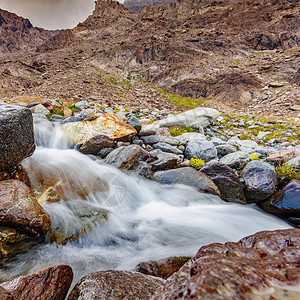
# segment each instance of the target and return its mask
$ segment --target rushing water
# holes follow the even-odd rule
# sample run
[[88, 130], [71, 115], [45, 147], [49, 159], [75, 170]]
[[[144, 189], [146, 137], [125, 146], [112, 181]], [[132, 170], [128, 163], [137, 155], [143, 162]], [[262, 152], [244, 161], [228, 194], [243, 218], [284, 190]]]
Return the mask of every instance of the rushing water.
[[[192, 188], [183, 185], [163, 186], [128, 173], [123, 172], [100, 161], [68, 148], [69, 144], [59, 127], [53, 128], [46, 122], [36, 122], [36, 140], [39, 145], [33, 156], [26, 159], [23, 164], [29, 175], [32, 185], [37, 191], [40, 187], [39, 199], [46, 211], [50, 214], [53, 228], [58, 229], [65, 235], [89, 224], [89, 219], [94, 217], [93, 212], [108, 211], [108, 217], [92, 226], [76, 240], [63, 245], [47, 242], [39, 244], [27, 253], [21, 254], [6, 264], [6, 268], [2, 275], [2, 279], [6, 279], [58, 264], [69, 264], [75, 273], [75, 284], [83, 275], [96, 271], [107, 269], [133, 269], [141, 261], [184, 255], [194, 255], [201, 246], [215, 242], [236, 241], [243, 237], [259, 231], [289, 228], [288, 224], [277, 218], [264, 213], [254, 206], [246, 206], [224, 202], [218, 196], [198, 192]], [[51, 196], [57, 193], [64, 201], [50, 203], [44, 201]], [[41, 182], [50, 184], [47, 188], [41, 189]]]

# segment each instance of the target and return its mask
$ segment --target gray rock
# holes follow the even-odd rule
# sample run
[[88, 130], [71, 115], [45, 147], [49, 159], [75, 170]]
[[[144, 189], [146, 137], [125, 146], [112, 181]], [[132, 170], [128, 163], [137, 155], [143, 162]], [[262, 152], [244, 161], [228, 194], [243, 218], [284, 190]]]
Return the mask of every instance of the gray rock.
[[35, 149], [32, 114], [29, 109], [18, 106], [4, 104], [0, 104], [0, 158], [1, 156], [0, 165], [0, 171], [8, 169], [15, 166], [21, 162], [25, 158], [32, 155]]
[[183, 167], [185, 168], [180, 168], [172, 170], [164, 171], [160, 171], [155, 173], [153, 179], [154, 180], [162, 184], [181, 184], [189, 186], [194, 187], [198, 190], [204, 192], [208, 192], [220, 196], [220, 192], [218, 188], [210, 178], [203, 173], [199, 172], [191, 167]]
[[81, 101], [77, 103], [76, 102], [75, 107], [78, 109], [84, 109], [89, 107], [89, 103], [86, 101]]
[[174, 137], [164, 136], [160, 137], [162, 138], [162, 142], [166, 143], [173, 146], [178, 146], [180, 143], [178, 139]]
[[[180, 159], [177, 155], [168, 153], [161, 152], [156, 155], [157, 158], [158, 159], [153, 162], [150, 163], [154, 171], [172, 169], [176, 167], [180, 164]], [[149, 154], [152, 156], [152, 153]], [[159, 149], [155, 150], [158, 151]]]
[[139, 119], [133, 116], [134, 117], [131, 117], [128, 121], [128, 123], [134, 127], [138, 132], [140, 131], [142, 127], [141, 123]]
[[288, 165], [294, 167], [300, 167], [300, 156], [297, 156], [287, 162]]
[[145, 144], [154, 144], [162, 141], [162, 137], [159, 135], [151, 135], [147, 136], [142, 136], [141, 139]]
[[249, 140], [240, 140], [236, 135], [228, 140], [228, 143], [232, 145], [239, 146], [241, 151], [246, 152], [253, 152], [258, 146], [258, 145], [255, 141]]
[[39, 104], [31, 108], [32, 113], [38, 114], [42, 114], [46, 116], [50, 115], [50, 111], [41, 104]]
[[191, 141], [198, 140], [206, 140], [206, 138], [204, 134], [196, 132], [187, 132], [177, 137], [178, 141], [179, 139], [180, 144], [185, 145], [189, 142]]
[[196, 140], [187, 143], [186, 148], [184, 154], [188, 159], [194, 158], [197, 159], [201, 159], [207, 162], [216, 158], [217, 156], [217, 150], [213, 143], [206, 141], [202, 141]]
[[139, 131], [139, 135], [142, 136], [156, 135], [158, 131], [159, 127], [158, 125], [151, 124], [149, 125], [145, 125], [141, 127], [143, 128]]
[[211, 124], [218, 118], [220, 114], [217, 110], [209, 108], [199, 107], [194, 109], [193, 109], [174, 116], [171, 116], [165, 119], [155, 122], [155, 124], [159, 124], [160, 127], [181, 126], [191, 127], [197, 129], [202, 127], [206, 127]]
[[114, 166], [121, 169], [125, 169], [129, 170], [132, 167], [142, 154], [143, 150], [140, 146], [136, 145], [131, 145], [129, 146], [123, 146], [114, 150], [107, 156], [105, 161], [106, 163]]
[[219, 189], [221, 194], [221, 198], [226, 201], [244, 204], [246, 203], [246, 199], [243, 191], [244, 187], [242, 183], [240, 182], [239, 178], [232, 169], [224, 164], [217, 162], [210, 162], [199, 171], [209, 176]]
[[217, 145], [216, 147], [218, 154], [219, 155], [224, 156], [228, 154], [236, 152], [236, 147], [232, 145], [228, 144], [220, 144], [222, 145]]
[[160, 142], [153, 145], [154, 150], [155, 149], [159, 149], [163, 151], [164, 152], [178, 154], [182, 154], [183, 152], [176, 147], [162, 142]]
[[97, 154], [97, 156], [98, 156], [103, 159], [107, 157], [111, 152], [115, 150], [114, 148], [104, 148], [100, 150]]
[[225, 156], [220, 159], [220, 163], [222, 163], [232, 168], [237, 168], [244, 162], [249, 162], [252, 160], [249, 154], [241, 151], [236, 151], [238, 152], [231, 153]]
[[276, 182], [277, 184], [276, 175], [276, 171], [274, 167], [270, 164], [265, 162], [259, 161], [250, 161], [242, 171], [242, 176], [244, 180], [245, 184], [245, 194], [248, 202], [254, 202], [258, 203], [268, 198], [274, 194], [276, 190]]
[[134, 164], [134, 166], [130, 169], [139, 175], [149, 179], [152, 179], [152, 167], [150, 165], [143, 161], [139, 161]]

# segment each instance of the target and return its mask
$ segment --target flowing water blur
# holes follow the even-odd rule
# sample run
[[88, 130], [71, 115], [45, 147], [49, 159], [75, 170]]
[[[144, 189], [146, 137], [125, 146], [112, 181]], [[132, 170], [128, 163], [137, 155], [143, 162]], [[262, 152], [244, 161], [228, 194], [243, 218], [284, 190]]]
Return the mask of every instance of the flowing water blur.
[[[69, 149], [70, 145], [59, 126], [54, 127], [48, 122], [35, 121], [35, 135], [38, 146], [33, 156], [26, 159], [23, 164], [29, 175], [32, 186], [37, 192], [40, 202], [51, 217], [53, 230], [58, 228], [64, 235], [87, 226], [89, 217], [93, 218], [95, 212], [107, 212], [107, 217], [89, 227], [78, 239], [63, 245], [48, 242], [39, 244], [30, 251], [19, 255], [5, 264], [5, 268], [0, 275], [4, 280], [55, 265], [66, 264], [71, 266], [75, 274], [74, 284], [83, 276], [91, 272], [108, 269], [122, 269], [132, 270], [141, 261], [184, 255], [194, 255], [201, 246], [215, 242], [236, 241], [243, 237], [262, 230], [270, 230], [290, 228], [288, 224], [277, 218], [264, 213], [254, 206], [246, 206], [227, 203], [214, 195], [198, 192], [192, 188], [182, 185], [164, 186], [121, 171], [105, 164], [101, 161], [82, 154], [77, 151]], [[58, 202], [45, 202], [52, 198], [65, 199]], [[47, 188], [41, 189], [41, 181]]]

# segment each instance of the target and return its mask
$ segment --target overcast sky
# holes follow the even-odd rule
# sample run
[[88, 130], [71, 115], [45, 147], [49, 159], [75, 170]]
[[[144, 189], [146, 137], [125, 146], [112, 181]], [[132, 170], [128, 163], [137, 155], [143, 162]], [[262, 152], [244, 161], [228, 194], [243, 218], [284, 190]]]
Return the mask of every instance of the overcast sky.
[[[0, 0], [0, 8], [13, 12], [21, 16], [29, 19], [34, 26], [42, 27], [48, 29], [58, 29], [73, 28], [80, 22], [85, 20], [92, 12], [94, 8], [94, 0]], [[122, 0], [118, 2], [124, 2]]]

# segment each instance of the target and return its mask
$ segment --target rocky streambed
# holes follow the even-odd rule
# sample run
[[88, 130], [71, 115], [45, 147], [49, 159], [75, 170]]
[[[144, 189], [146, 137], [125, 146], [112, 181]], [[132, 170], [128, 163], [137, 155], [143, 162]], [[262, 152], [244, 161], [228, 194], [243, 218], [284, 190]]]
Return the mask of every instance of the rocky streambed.
[[[70, 106], [56, 100], [47, 100], [41, 104], [33, 101], [24, 107], [0, 104], [1, 158], [0, 204], [1, 246], [1, 295], [6, 299], [64, 299], [72, 285], [69, 299], [148, 299], [192, 299], [231, 299], [246, 296], [255, 299], [286, 299], [299, 297], [299, 229], [295, 228], [299, 223], [299, 155], [298, 123], [284, 127], [284, 120], [254, 121], [222, 116], [215, 109], [199, 108], [177, 115], [164, 111], [120, 111], [107, 107], [99, 107], [83, 101]], [[279, 124], [291, 136], [287, 141], [279, 136], [273, 137]], [[263, 136], [263, 128], [268, 128], [269, 134]], [[255, 234], [264, 230], [272, 231]]]

